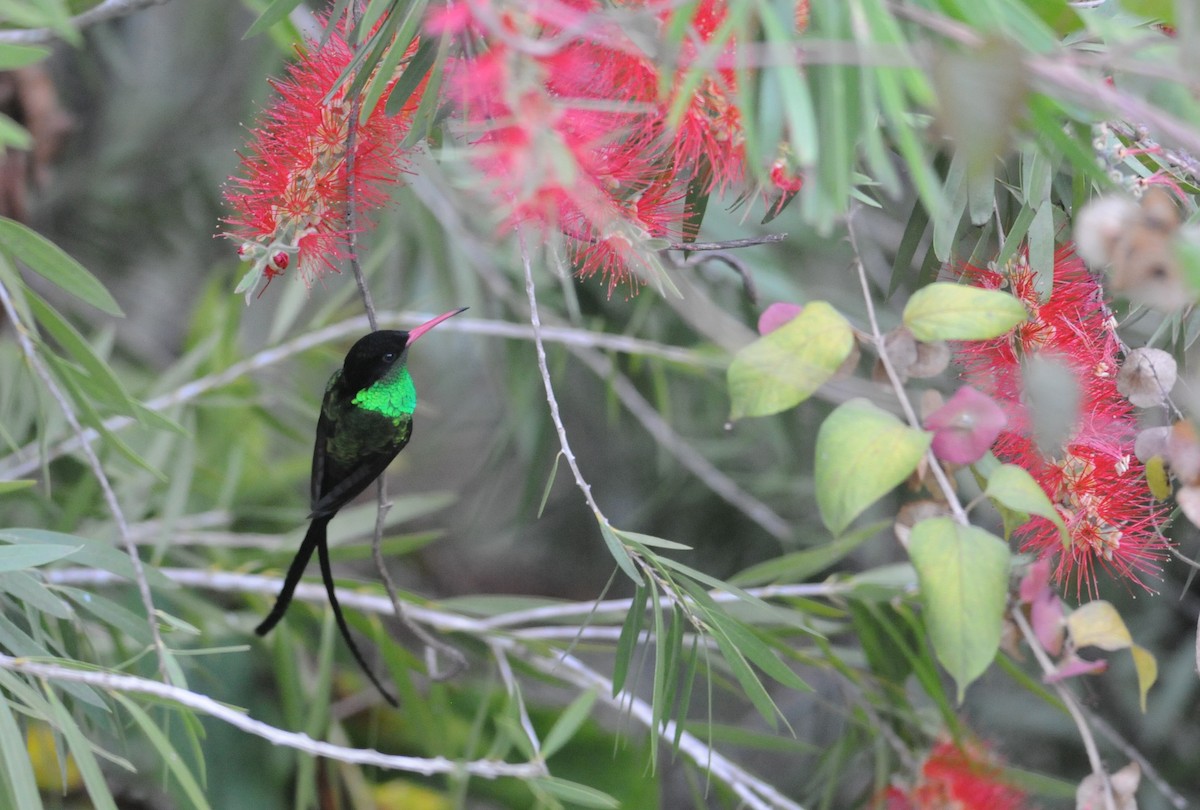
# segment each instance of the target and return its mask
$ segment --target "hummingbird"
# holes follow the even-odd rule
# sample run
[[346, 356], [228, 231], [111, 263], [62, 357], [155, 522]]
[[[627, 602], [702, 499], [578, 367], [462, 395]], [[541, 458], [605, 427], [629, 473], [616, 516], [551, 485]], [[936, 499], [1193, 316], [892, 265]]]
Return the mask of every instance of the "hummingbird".
[[349, 350], [341, 368], [335, 371], [327, 383], [316, 430], [311, 477], [310, 525], [288, 571], [279, 595], [269, 614], [254, 630], [260, 637], [265, 635], [280, 621], [291, 601], [296, 587], [313, 554], [317, 553], [322, 577], [339, 630], [356, 661], [386, 700], [393, 706], [398, 705], [371, 670], [352, 637], [336, 596], [326, 535], [327, 526], [339, 510], [364, 491], [381, 474], [410, 440], [417, 393], [407, 366], [408, 348], [430, 329], [468, 308], [464, 307], [444, 313], [408, 331], [379, 330], [362, 337]]

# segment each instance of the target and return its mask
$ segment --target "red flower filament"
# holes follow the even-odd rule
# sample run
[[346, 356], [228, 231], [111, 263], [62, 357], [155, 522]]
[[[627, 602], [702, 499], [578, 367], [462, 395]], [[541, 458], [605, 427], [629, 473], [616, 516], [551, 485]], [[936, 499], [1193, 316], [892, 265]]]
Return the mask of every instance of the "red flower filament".
[[225, 196], [235, 213], [226, 220], [228, 237], [239, 242], [239, 257], [254, 264], [238, 289], [252, 292], [261, 278], [272, 279], [293, 264], [308, 285], [328, 271], [338, 272], [337, 261], [345, 256], [349, 233], [346, 212], [351, 187], [355, 190], [357, 210], [367, 212], [382, 206], [389, 196], [388, 186], [398, 181], [404, 165], [399, 145], [407, 133], [408, 120], [420, 96], [416, 94], [398, 115], [386, 115], [387, 98], [398, 76], [394, 76], [368, 117], [356, 127], [352, 162], [347, 150], [352, 105], [346, 99], [345, 86], [337, 83], [354, 54], [339, 30], [333, 30], [319, 47], [314, 41], [296, 49], [298, 58], [288, 69], [287, 79], [271, 82], [278, 95], [253, 133], [250, 152], [243, 156], [240, 176], [233, 178]]
[[[1037, 292], [1035, 275], [1023, 258], [1001, 273], [969, 267], [964, 274], [972, 283], [989, 288], [1007, 287], [1029, 308], [1030, 319], [999, 339], [961, 344], [956, 351], [966, 380], [1001, 403], [1009, 413], [1009, 425], [992, 447], [999, 459], [1022, 466], [1038, 481], [1067, 526], [1071, 543], [1064, 548], [1053, 522], [1036, 516], [1017, 532], [1024, 550], [1057, 559], [1055, 575], [1060, 582], [1074, 575], [1078, 592], [1096, 593], [1096, 567], [1100, 566], [1116, 577], [1142, 583], [1142, 576], [1155, 576], [1166, 545], [1157, 528], [1164, 518], [1164, 510], [1150, 494], [1141, 463], [1132, 455], [1136, 422], [1132, 405], [1116, 389], [1119, 345], [1098, 284], [1075, 254], [1062, 249], [1057, 253], [1049, 298], [1043, 302]], [[1033, 432], [1034, 417], [1026, 400], [1024, 363], [1035, 357], [1049, 358], [1070, 372], [1078, 391], [1078, 412], [1070, 432], [1060, 448], [1040, 448]]]

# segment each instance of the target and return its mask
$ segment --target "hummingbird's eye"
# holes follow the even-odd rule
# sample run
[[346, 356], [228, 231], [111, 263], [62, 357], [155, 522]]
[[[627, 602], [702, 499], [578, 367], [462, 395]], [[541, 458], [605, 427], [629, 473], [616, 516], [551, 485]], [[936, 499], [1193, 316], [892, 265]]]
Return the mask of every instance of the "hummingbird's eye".
[[395, 361], [397, 356], [395, 352], [385, 352], [382, 357], [383, 362], [390, 364]]

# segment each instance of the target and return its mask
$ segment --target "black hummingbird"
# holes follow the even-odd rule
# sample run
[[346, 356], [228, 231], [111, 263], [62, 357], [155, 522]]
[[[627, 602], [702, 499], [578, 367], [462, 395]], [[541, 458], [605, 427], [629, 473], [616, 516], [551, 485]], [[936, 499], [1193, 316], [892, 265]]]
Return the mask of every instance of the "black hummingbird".
[[465, 307], [438, 316], [407, 332], [394, 330], [375, 331], [359, 339], [350, 349], [341, 368], [335, 371], [326, 386], [316, 432], [311, 479], [310, 526], [289, 569], [274, 607], [254, 632], [265, 636], [282, 618], [314, 550], [317, 554], [325, 587], [341, 633], [358, 664], [388, 702], [397, 705], [368, 666], [351, 635], [336, 597], [325, 530], [334, 515], [375, 481], [410, 440], [417, 393], [407, 366], [407, 349], [434, 326], [464, 311]]

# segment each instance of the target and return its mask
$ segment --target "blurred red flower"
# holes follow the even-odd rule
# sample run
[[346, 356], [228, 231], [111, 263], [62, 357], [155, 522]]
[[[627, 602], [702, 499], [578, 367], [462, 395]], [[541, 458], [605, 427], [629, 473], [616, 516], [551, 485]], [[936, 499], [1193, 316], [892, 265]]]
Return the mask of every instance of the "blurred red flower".
[[[1166, 544], [1157, 529], [1166, 514], [1149, 492], [1142, 465], [1132, 453], [1136, 420], [1131, 403], [1116, 390], [1119, 344], [1097, 281], [1070, 249], [1060, 249], [1056, 254], [1049, 296], [1043, 302], [1029, 264], [1021, 259], [1001, 272], [972, 267], [964, 269], [966, 280], [985, 288], [1008, 288], [1028, 307], [1030, 318], [1002, 338], [960, 344], [955, 351], [966, 381], [1002, 404], [1008, 415], [1008, 425], [992, 448], [999, 459], [1023, 466], [1040, 484], [1068, 527], [1072, 544], [1065, 549], [1052, 522], [1037, 516], [1018, 531], [1023, 550], [1057, 559], [1055, 575], [1060, 582], [1074, 576], [1077, 592], [1096, 593], [1097, 566], [1114, 576], [1144, 585], [1142, 577], [1157, 575]], [[1028, 362], [1034, 358], [1047, 358], [1068, 373], [1077, 393], [1077, 408], [1061, 446], [1041, 447], [1035, 433], [1038, 415], [1028, 404]]]
[[980, 743], [969, 743], [963, 748], [950, 741], [943, 741], [934, 747], [922, 767], [916, 784], [906, 788], [893, 785], [883, 795], [882, 810], [1018, 810], [1026, 806], [1023, 792], [1004, 782], [999, 759]]

